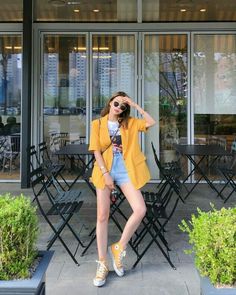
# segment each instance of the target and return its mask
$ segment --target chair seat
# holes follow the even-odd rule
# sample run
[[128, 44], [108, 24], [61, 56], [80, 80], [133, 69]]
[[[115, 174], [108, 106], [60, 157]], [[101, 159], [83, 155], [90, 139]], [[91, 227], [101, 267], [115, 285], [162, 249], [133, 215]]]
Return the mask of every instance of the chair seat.
[[79, 211], [83, 204], [83, 201], [79, 201], [81, 202], [73, 202], [57, 203], [51, 207], [49, 211], [48, 210], [47, 215], [58, 215], [59, 213], [63, 215], [67, 214], [71, 214], [75, 213]]

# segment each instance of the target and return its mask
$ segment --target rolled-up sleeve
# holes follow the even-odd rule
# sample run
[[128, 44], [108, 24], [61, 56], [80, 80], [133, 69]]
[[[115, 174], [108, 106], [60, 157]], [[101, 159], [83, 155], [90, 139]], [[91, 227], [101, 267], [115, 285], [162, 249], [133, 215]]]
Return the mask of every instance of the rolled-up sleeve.
[[91, 127], [91, 131], [89, 147], [89, 151], [100, 151], [101, 149], [100, 144], [99, 133], [100, 135], [99, 128], [99, 119], [92, 121]]
[[147, 130], [146, 123], [145, 119], [136, 119], [136, 122], [138, 131], [146, 132]]

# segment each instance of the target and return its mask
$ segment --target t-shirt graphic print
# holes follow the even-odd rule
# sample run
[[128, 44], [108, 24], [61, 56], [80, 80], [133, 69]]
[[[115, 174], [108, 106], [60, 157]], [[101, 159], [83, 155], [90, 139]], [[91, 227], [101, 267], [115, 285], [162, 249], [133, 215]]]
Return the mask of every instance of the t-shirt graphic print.
[[110, 137], [112, 141], [113, 153], [122, 153], [122, 143], [121, 136], [120, 132], [119, 123], [117, 122], [108, 121], [108, 128]]

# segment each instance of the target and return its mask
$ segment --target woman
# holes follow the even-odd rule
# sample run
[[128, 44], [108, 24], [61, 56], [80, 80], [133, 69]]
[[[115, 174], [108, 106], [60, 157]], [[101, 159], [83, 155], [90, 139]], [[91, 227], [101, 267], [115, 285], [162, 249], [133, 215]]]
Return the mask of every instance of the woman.
[[[94, 165], [92, 176], [92, 180], [96, 188], [97, 198], [97, 223], [96, 230], [98, 253], [99, 258], [96, 276], [93, 281], [95, 286], [101, 286], [105, 284], [108, 273], [107, 252], [108, 228], [108, 223], [110, 207], [110, 195], [116, 184], [120, 187], [131, 207], [133, 211], [126, 224], [119, 241], [109, 247], [109, 252], [113, 262], [114, 269], [118, 276], [124, 276], [124, 271], [122, 263], [122, 259], [125, 255], [125, 250], [128, 242], [138, 227], [146, 212], [146, 207], [141, 193], [140, 188], [145, 185], [150, 178], [150, 174], [147, 166], [145, 162], [145, 157], [141, 151], [138, 140], [138, 132], [144, 131], [155, 124], [155, 120], [137, 104], [130, 99], [125, 92], [118, 92], [111, 97], [106, 106], [101, 113], [101, 118], [93, 121], [91, 133], [89, 150], [93, 151], [95, 156], [96, 161]], [[135, 108], [144, 118], [140, 119], [130, 117], [130, 107]]]

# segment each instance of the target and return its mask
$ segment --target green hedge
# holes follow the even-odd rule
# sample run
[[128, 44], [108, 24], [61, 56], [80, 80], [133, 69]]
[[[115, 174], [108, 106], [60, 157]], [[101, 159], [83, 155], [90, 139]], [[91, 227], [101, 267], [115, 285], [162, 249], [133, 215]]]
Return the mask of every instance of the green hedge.
[[228, 208], [230, 209], [223, 208], [220, 210], [216, 210], [212, 205], [213, 210], [208, 212], [204, 212], [198, 209], [198, 216], [192, 215], [191, 220], [188, 224], [184, 219], [179, 226], [182, 231], [187, 233], [189, 237], [189, 243], [194, 247], [190, 250], [185, 251], [186, 254], [195, 253], [195, 263], [197, 268], [202, 276], [207, 276], [214, 285], [233, 285], [236, 281], [236, 208]]
[[36, 256], [37, 256], [36, 243], [38, 236], [38, 221], [36, 212], [36, 208], [32, 206], [30, 199], [21, 194], [20, 196], [13, 196], [9, 194], [0, 195], [0, 280], [7, 280], [28, 278], [30, 274], [29, 270]]

